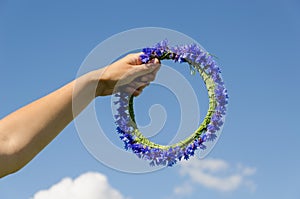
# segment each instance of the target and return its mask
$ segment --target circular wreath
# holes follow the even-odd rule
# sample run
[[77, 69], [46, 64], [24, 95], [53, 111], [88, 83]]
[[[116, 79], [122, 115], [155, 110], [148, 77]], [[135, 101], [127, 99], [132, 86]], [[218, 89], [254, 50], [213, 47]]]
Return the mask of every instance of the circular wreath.
[[217, 64], [212, 55], [202, 49], [202, 48], [195, 44], [178, 46], [174, 47], [169, 47], [167, 41], [163, 40], [153, 47], [143, 48], [143, 54], [139, 57], [144, 64], [155, 58], [162, 60], [169, 59], [181, 63], [185, 62], [189, 64], [191, 70], [191, 74], [199, 73], [205, 83], [208, 92], [209, 102], [209, 107], [206, 115], [199, 127], [187, 138], [175, 144], [169, 145], [162, 145], [151, 142], [150, 140], [143, 136], [136, 125], [133, 106], [133, 97], [123, 92], [116, 93], [117, 100], [113, 103], [118, 106], [116, 116], [117, 131], [125, 145], [124, 148], [132, 151], [139, 157], [150, 161], [150, 165], [153, 166], [165, 165], [170, 166], [183, 159], [187, 160], [195, 154], [195, 150], [206, 148], [205, 142], [211, 142], [216, 141], [217, 133], [223, 125], [226, 112], [226, 106], [228, 103], [228, 97], [226, 88], [220, 74], [221, 72]]

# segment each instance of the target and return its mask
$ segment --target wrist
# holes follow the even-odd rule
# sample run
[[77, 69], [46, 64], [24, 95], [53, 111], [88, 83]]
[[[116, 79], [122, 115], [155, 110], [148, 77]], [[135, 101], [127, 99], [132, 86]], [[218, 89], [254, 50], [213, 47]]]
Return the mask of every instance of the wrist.
[[103, 86], [100, 82], [102, 74], [103, 74], [103, 69], [97, 69], [99, 70], [95, 70], [86, 74], [87, 76], [88, 81], [90, 85], [92, 85], [95, 89], [95, 97], [102, 96], [103, 94], [104, 87]]

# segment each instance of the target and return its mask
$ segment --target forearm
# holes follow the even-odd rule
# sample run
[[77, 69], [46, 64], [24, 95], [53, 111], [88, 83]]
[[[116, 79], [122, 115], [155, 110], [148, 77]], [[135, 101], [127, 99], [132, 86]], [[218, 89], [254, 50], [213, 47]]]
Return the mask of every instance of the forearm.
[[[12, 113], [0, 121], [0, 177], [16, 171], [21, 168], [26, 164], [61, 132], [73, 119], [79, 113], [94, 99], [98, 76], [100, 71], [96, 71], [85, 75], [42, 98], [37, 100], [26, 106]], [[73, 114], [72, 107], [72, 101], [76, 100], [76, 112]]]
[[116, 86], [134, 96], [138, 96], [145, 86], [149, 85], [150, 81], [153, 81], [160, 65], [158, 60], [154, 60], [153, 63], [143, 64], [140, 59], [141, 52], [134, 54], [130, 54], [106, 67], [89, 73], [70, 83], [42, 98], [12, 113], [0, 121], [0, 178], [16, 171], [24, 166], [62, 131], [73, 119], [78, 114], [97, 96], [111, 95], [115, 90]]

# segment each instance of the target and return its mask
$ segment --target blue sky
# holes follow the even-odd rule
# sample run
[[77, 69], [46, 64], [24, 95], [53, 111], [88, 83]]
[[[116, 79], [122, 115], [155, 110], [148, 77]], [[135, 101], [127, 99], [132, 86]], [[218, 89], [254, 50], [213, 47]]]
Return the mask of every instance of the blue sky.
[[[0, 199], [31, 198], [40, 190], [48, 190], [51, 186], [60, 182], [64, 178], [74, 179], [83, 174], [94, 179], [101, 185], [109, 183], [108, 189], [116, 191], [125, 198], [193, 198], [197, 197], [208, 198], [254, 198], [258, 199], [271, 198], [299, 198], [300, 174], [299, 143], [300, 137], [298, 127], [300, 107], [296, 104], [300, 101], [299, 87], [300, 83], [298, 58], [300, 51], [300, 2], [295, 0], [275, 1], [268, 0], [264, 1], [184, 1], [184, 5], [178, 2], [156, 1], [64, 1], [11, 1], [1, 0], [0, 5], [0, 91], [0, 114], [1, 118], [24, 105], [56, 89], [75, 78], [80, 65], [93, 48], [110, 36], [129, 29], [143, 27], [163, 27], [179, 31], [193, 38], [200, 43], [210, 52], [218, 56], [230, 98], [229, 110], [222, 136], [213, 151], [202, 161], [193, 160], [173, 167], [146, 174], [130, 174], [117, 171], [102, 165], [86, 150], [80, 139], [72, 122], [55, 140], [21, 171], [0, 180]], [[105, 116], [105, 106], [109, 105], [107, 97], [96, 101], [99, 117], [113, 133], [113, 125], [109, 116]], [[147, 90], [149, 94], [139, 98], [149, 103], [155, 99], [155, 86]], [[168, 105], [168, 98], [157, 100]], [[145, 117], [146, 124], [149, 118]], [[108, 181], [103, 180], [105, 175]]]

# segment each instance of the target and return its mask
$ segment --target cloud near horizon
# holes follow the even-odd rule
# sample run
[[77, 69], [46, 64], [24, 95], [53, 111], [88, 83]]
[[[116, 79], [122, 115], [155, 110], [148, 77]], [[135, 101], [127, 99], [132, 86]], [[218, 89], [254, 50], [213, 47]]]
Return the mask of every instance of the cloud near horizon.
[[42, 190], [37, 192], [31, 199], [64, 199], [68, 198], [77, 199], [100, 199], [98, 198], [105, 199], [125, 199], [118, 190], [112, 188], [108, 182], [107, 177], [100, 173], [92, 172], [88, 172], [81, 175], [75, 179], [68, 178], [64, 178], [59, 182], [51, 187], [47, 190]]
[[180, 163], [179, 174], [182, 176], [186, 176], [188, 177], [187, 181], [180, 185], [174, 188], [173, 193], [176, 195], [189, 195], [193, 193], [193, 191], [197, 185], [201, 185], [207, 188], [212, 189], [223, 192], [228, 192], [233, 191], [243, 186], [247, 188], [251, 191], [255, 191], [256, 186], [254, 182], [246, 178], [256, 174], [256, 168], [252, 167], [245, 166], [241, 164], [234, 166], [229, 165], [226, 161], [219, 159], [201, 159], [193, 158], [188, 161], [184, 161]]

